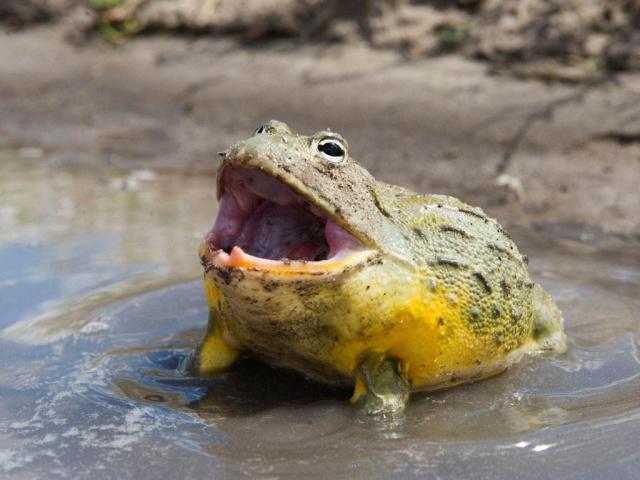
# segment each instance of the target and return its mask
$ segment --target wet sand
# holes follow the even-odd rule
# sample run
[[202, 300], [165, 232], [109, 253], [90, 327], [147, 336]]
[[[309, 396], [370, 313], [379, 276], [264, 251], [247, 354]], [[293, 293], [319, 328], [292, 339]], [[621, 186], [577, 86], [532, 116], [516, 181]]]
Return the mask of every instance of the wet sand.
[[[64, 28], [49, 25], [20, 32], [0, 31], [0, 148], [38, 147], [44, 160], [57, 164], [108, 164], [127, 168], [176, 169], [192, 174], [214, 173], [216, 152], [251, 133], [259, 122], [272, 117], [286, 121], [296, 130], [306, 133], [329, 127], [346, 136], [353, 154], [379, 178], [427, 192], [452, 194], [482, 207], [508, 226], [532, 226], [550, 237], [565, 237], [586, 241], [637, 242], [640, 237], [640, 213], [637, 189], [640, 178], [640, 74], [623, 74], [612, 80], [586, 85], [549, 84], [491, 75], [486, 65], [453, 56], [416, 60], [388, 51], [375, 51], [363, 45], [298, 45], [290, 41], [277, 41], [250, 48], [221, 38], [146, 36], [114, 48], [95, 40], [75, 47], [65, 39]], [[495, 180], [503, 172], [502, 185]]]

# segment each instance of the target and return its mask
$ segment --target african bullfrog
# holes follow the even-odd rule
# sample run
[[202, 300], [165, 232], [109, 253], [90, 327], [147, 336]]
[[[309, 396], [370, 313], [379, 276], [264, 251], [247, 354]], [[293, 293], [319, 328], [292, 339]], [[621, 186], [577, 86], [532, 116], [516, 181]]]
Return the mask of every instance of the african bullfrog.
[[402, 410], [411, 391], [443, 388], [496, 375], [528, 353], [547, 350], [564, 351], [565, 345], [561, 314], [549, 295], [529, 278], [526, 256], [522, 255], [506, 231], [480, 209], [445, 195], [423, 195], [375, 180], [370, 173], [349, 155], [346, 139], [331, 131], [322, 131], [310, 136], [295, 134], [286, 124], [273, 120], [259, 126], [251, 137], [222, 152], [217, 178], [218, 216], [198, 251], [205, 271], [204, 284], [210, 311], [208, 330], [192, 357], [192, 366], [202, 376], [226, 370], [243, 354], [253, 355], [273, 366], [292, 369], [315, 381], [353, 387], [352, 401], [370, 413]]

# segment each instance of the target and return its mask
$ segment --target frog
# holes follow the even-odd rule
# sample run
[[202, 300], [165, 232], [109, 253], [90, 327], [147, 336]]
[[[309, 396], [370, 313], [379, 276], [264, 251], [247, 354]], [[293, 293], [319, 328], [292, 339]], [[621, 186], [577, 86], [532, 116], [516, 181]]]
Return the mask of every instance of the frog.
[[482, 210], [448, 195], [416, 193], [408, 189], [376, 180], [367, 169], [351, 156], [346, 138], [328, 129], [309, 136], [294, 133], [286, 123], [272, 119], [258, 126], [252, 135], [221, 152], [217, 175], [218, 216], [199, 247], [209, 316], [206, 334], [189, 357], [189, 368], [200, 376], [216, 375], [232, 367], [241, 357], [252, 356], [275, 368], [294, 370], [312, 381], [352, 389], [351, 403], [367, 414], [387, 414], [403, 411], [412, 392], [437, 390], [498, 375], [528, 354], [566, 351], [562, 314], [549, 294], [529, 277], [527, 256], [521, 254], [508, 232]]

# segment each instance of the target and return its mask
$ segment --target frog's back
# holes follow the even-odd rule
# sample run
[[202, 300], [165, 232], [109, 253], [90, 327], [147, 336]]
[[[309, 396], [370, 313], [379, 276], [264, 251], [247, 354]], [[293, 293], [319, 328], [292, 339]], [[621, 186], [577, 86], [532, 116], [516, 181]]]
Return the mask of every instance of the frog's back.
[[[469, 333], [491, 347], [496, 357], [507, 356], [520, 350], [541, 348], [561, 350], [565, 346], [561, 331], [561, 315], [550, 297], [529, 278], [527, 257], [520, 253], [510, 236], [497, 221], [489, 217], [481, 210], [452, 197], [441, 195], [420, 195], [402, 188], [380, 183], [376, 192], [378, 203], [383, 211], [401, 231], [410, 246], [410, 259], [433, 292], [445, 297]], [[560, 338], [553, 337], [559, 331]]]

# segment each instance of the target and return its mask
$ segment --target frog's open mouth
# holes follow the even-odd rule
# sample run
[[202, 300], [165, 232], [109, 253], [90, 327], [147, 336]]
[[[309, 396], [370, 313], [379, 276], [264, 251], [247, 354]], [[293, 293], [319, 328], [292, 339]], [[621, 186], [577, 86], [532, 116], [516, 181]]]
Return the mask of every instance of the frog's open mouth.
[[331, 219], [322, 211], [282, 182], [262, 171], [234, 166], [226, 166], [219, 183], [219, 208], [217, 217], [202, 246], [201, 255], [206, 257], [208, 262], [223, 267], [241, 267], [272, 268], [306, 265], [311, 263], [320, 265], [341, 261], [357, 253], [367, 250], [361, 242]]

